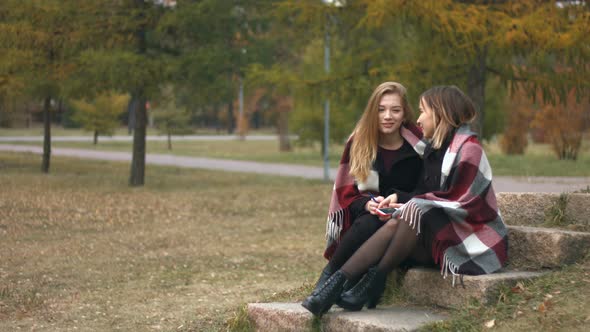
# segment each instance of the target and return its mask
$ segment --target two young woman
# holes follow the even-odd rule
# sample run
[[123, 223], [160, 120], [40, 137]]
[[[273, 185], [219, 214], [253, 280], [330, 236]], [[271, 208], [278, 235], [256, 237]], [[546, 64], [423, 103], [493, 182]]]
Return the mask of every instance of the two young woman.
[[[391, 270], [404, 263], [428, 265], [439, 265], [444, 276], [450, 273], [454, 277], [464, 274], [475, 275], [491, 273], [501, 268], [507, 259], [507, 230], [499, 214], [492, 185], [491, 169], [481, 145], [468, 125], [475, 117], [475, 106], [464, 93], [454, 86], [434, 87], [423, 93], [420, 99], [420, 115], [418, 123], [426, 140], [422, 141], [410, 131], [405, 131], [408, 141], [423, 158], [423, 171], [415, 192], [409, 193], [398, 189], [379, 202], [378, 207], [390, 206], [399, 208], [397, 213], [353, 254], [340, 269], [324, 280], [304, 302], [303, 306], [318, 316], [328, 311], [335, 302], [345, 309], [359, 310], [366, 304], [370, 308], [375, 306], [384, 288], [386, 276]], [[360, 279], [351, 289], [343, 291], [343, 287], [346, 282]]]

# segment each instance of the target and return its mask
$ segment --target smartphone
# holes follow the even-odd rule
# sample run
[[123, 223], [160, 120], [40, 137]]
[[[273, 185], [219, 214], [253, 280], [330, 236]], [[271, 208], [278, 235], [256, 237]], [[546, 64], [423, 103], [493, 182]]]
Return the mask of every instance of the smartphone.
[[376, 210], [377, 214], [381, 215], [382, 216], [390, 216], [398, 209], [394, 208], [390, 208], [392, 207], [385, 208], [385, 207]]

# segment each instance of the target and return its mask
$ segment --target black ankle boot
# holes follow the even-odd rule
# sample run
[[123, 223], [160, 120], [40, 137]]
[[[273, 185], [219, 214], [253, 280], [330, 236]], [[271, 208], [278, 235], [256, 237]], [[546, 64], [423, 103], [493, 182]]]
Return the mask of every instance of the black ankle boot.
[[369, 290], [369, 297], [367, 303], [367, 309], [374, 309], [379, 302], [384, 292], [386, 285], [387, 278], [387, 274], [382, 272], [378, 271], [374, 277], [373, 286]]
[[302, 306], [304, 307], [316, 316], [320, 316], [327, 312], [339, 298], [344, 284], [346, 280], [346, 278], [342, 271], [338, 270], [321, 286], [316, 294], [313, 294], [303, 301]]
[[[352, 279], [347, 279], [343, 286], [342, 290], [342, 294], [343, 293], [353, 288], [360, 280], [362, 276], [360, 276], [360, 277]], [[339, 297], [336, 302], [335, 304], [341, 307], [340, 304], [341, 298]]]
[[330, 264], [327, 264], [323, 270], [318, 280], [315, 285], [314, 289], [312, 290], [311, 295], [316, 295], [321, 287], [329, 278], [334, 272]]
[[376, 305], [384, 289], [386, 274], [379, 271], [378, 272], [376, 267], [370, 269], [356, 285], [351, 289], [342, 294], [339, 302], [339, 306], [345, 309], [353, 311], [360, 311], [367, 302], [370, 308], [374, 308]]

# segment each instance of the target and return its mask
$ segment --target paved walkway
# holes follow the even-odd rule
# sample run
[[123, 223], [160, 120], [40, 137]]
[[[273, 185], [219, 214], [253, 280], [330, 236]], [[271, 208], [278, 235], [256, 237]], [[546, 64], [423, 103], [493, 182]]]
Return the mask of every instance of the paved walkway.
[[[310, 179], [323, 179], [323, 168], [319, 167], [272, 163], [266, 163], [195, 157], [186, 157], [163, 154], [146, 154], [146, 164], [172, 166], [241, 172], [286, 176], [292, 176]], [[493, 179], [496, 192], [568, 192], [587, 188], [590, 184], [590, 177], [522, 177], [498, 176]], [[114, 152], [52, 147], [52, 156], [63, 156], [79, 158], [131, 162], [131, 152]], [[42, 154], [42, 147], [21, 145], [0, 144], [0, 151], [26, 152], [38, 154]], [[332, 179], [337, 171], [332, 167], [330, 174]]]
[[[234, 141], [238, 139], [238, 135], [172, 135], [173, 141]], [[0, 136], [0, 142], [43, 142], [43, 136]], [[52, 136], [50, 140], [57, 142], [93, 142], [93, 136]], [[129, 142], [133, 140], [133, 135], [120, 136], [98, 136], [98, 142], [108, 142], [112, 141], [125, 142]], [[262, 141], [277, 140], [277, 135], [248, 135], [243, 138], [249, 141]], [[163, 135], [150, 135], [146, 136], [146, 141], [167, 141], [167, 136]], [[297, 135], [290, 135], [291, 140], [297, 139]]]

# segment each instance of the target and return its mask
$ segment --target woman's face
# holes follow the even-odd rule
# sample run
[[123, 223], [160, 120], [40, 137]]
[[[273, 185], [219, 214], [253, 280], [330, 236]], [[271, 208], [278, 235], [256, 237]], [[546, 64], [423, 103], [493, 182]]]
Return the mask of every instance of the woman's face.
[[419, 110], [420, 114], [417, 121], [418, 126], [422, 127], [424, 138], [432, 138], [434, 134], [435, 128], [434, 117], [433, 110], [426, 104], [422, 98], [419, 104]]
[[380, 101], [378, 110], [379, 120], [379, 130], [381, 135], [386, 135], [398, 132], [401, 125], [404, 119], [404, 112], [399, 94], [390, 93], [382, 96]]

